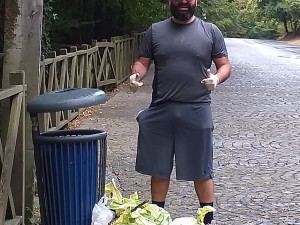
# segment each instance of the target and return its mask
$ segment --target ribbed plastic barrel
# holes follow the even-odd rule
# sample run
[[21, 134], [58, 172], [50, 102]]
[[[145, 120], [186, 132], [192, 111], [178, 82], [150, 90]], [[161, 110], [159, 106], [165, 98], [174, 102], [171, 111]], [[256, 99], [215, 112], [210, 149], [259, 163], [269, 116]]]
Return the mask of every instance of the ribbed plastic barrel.
[[54, 131], [42, 133], [40, 136], [36, 137], [36, 142], [38, 146], [39, 155], [42, 168], [39, 169], [42, 171], [42, 183], [44, 191], [40, 197], [45, 205], [45, 209], [43, 221], [50, 225], [91, 225], [91, 220], [93, 207], [104, 194], [106, 165], [106, 155], [107, 151], [106, 142], [106, 132], [99, 130], [65, 130], [61, 131]]

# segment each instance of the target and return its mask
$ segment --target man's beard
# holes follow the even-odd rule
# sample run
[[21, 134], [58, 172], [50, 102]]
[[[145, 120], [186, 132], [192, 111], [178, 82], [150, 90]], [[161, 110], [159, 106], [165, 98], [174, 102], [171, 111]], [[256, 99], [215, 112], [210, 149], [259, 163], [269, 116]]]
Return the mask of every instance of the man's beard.
[[[186, 4], [181, 4], [175, 5], [175, 4], [171, 2], [170, 8], [172, 16], [177, 19], [181, 21], [187, 21], [192, 18], [192, 17], [195, 13], [196, 9], [196, 4], [192, 5]], [[188, 8], [188, 10], [182, 11], [178, 9], [182, 6], [187, 6]]]

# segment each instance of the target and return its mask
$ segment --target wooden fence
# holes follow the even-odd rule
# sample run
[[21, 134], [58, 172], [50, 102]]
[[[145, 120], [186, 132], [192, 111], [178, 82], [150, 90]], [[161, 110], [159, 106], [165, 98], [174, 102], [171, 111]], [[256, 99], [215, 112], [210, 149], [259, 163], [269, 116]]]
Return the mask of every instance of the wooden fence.
[[[70, 48], [69, 52], [65, 49], [61, 49], [59, 53], [53, 52], [47, 54], [47, 58], [43, 59], [41, 63], [41, 70], [38, 79], [38, 95], [59, 89], [70, 88], [96, 88], [103, 89], [109, 85], [113, 85], [116, 86], [128, 78], [130, 74], [131, 66], [135, 58], [142, 39], [145, 33], [136, 33], [130, 36], [129, 35], [116, 37], [111, 38], [109, 42], [105, 40], [101, 42], [93, 41], [91, 45], [83, 45], [79, 48], [75, 47], [76, 46]], [[71, 110], [73, 111], [50, 113], [44, 113], [44, 123], [40, 125], [42, 130], [55, 130], [59, 129], [65, 125], [79, 114], [79, 111]]]
[[[10, 115], [6, 128], [1, 130], [0, 149], [0, 205], [0, 224], [9, 225], [14, 225], [23, 224], [24, 206], [24, 183], [25, 179], [24, 160], [25, 140], [24, 136], [25, 134], [24, 130], [25, 124], [25, 93], [26, 89], [24, 72], [10, 73], [11, 84], [10, 88], [0, 89], [0, 100], [1, 106], [5, 103], [9, 105], [7, 113]], [[18, 83], [20, 85], [12, 85]], [[3, 129], [3, 122], [1, 127]]]
[[[113, 37], [110, 41], [104, 40], [100, 42], [94, 40], [91, 45], [83, 45], [80, 47], [72, 47], [68, 50], [63, 48], [58, 52], [50, 52], [46, 58], [41, 59], [40, 70], [36, 86], [38, 95], [55, 90], [67, 88], [95, 88], [107, 90], [105, 88], [116, 86], [128, 78], [130, 74], [131, 66], [137, 54], [138, 49], [145, 33], [136, 33], [130, 36]], [[26, 128], [25, 113], [25, 93], [26, 89], [24, 72], [11, 73], [12, 78], [18, 76], [10, 82], [15, 85], [5, 89], [0, 89], [0, 108], [8, 108], [8, 112], [10, 117], [6, 125], [5, 121], [0, 121], [1, 131], [0, 146], [0, 224], [9, 225], [15, 225], [24, 224], [25, 206], [25, 196], [32, 195], [30, 186], [27, 187], [30, 191], [25, 194], [24, 188], [25, 176], [25, 139], [25, 130], [31, 130]], [[41, 116], [43, 120], [40, 120], [41, 131], [60, 129], [79, 114], [81, 110], [71, 110], [62, 112], [50, 113], [46, 113]], [[0, 66], [4, 55], [0, 52]], [[25, 185], [31, 185], [31, 181], [27, 181]], [[27, 179], [30, 174], [27, 174]]]

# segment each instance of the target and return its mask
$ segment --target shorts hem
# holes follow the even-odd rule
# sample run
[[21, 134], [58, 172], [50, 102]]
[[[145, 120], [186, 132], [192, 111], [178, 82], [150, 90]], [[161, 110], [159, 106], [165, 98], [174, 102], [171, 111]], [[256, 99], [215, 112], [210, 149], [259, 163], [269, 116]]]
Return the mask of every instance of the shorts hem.
[[209, 174], [211, 175], [200, 177], [192, 178], [190, 177], [176, 176], [176, 180], [185, 181], [192, 181], [201, 180], [201, 181], [213, 179], [214, 175], [213, 177], [213, 174]]
[[146, 171], [135, 168], [136, 172], [138, 172], [138, 173], [150, 176], [155, 177], [166, 179], [170, 179], [170, 176], [167, 176], [154, 174], [150, 172], [146, 172]]

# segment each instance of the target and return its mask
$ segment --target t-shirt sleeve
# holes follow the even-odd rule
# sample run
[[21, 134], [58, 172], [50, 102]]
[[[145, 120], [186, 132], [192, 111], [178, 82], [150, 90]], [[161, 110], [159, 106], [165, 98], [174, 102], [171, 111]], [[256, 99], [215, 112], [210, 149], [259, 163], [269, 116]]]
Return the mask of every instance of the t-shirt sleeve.
[[228, 55], [228, 54], [225, 43], [224, 38], [221, 32], [217, 26], [213, 24], [212, 23], [212, 27], [213, 43], [212, 54], [212, 58], [216, 58], [227, 57]]
[[153, 50], [152, 29], [152, 25], [146, 32], [141, 45], [140, 47], [138, 56], [152, 59], [154, 58]]

